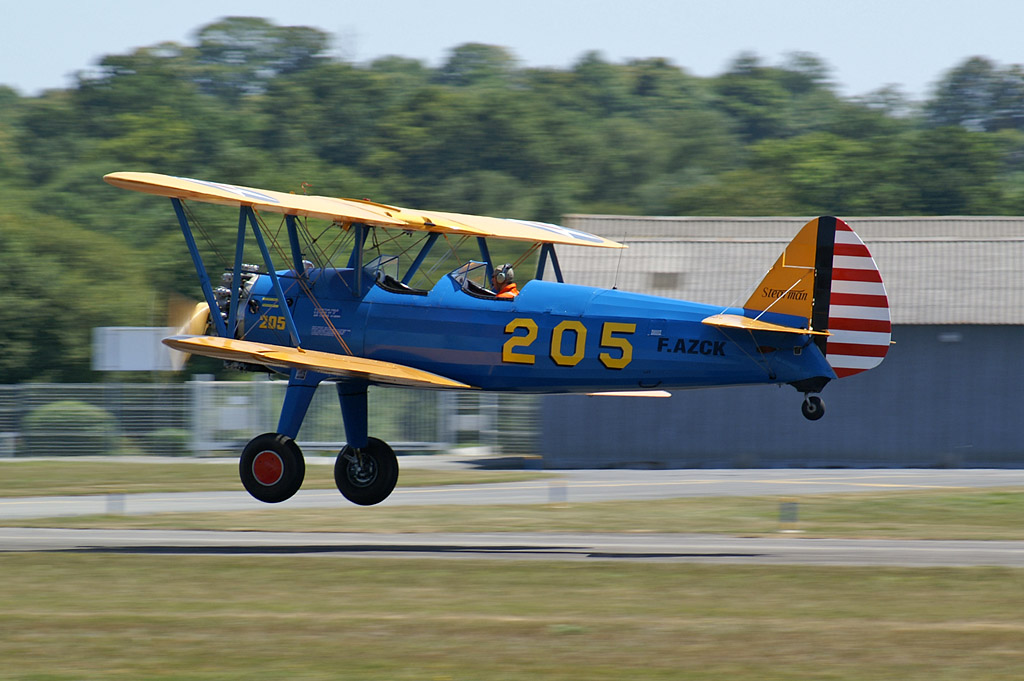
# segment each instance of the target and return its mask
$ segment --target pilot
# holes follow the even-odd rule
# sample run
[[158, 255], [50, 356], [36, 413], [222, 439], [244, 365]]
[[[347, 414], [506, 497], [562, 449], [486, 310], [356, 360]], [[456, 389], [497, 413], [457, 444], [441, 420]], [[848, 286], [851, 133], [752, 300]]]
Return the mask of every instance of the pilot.
[[511, 265], [506, 263], [495, 270], [492, 276], [492, 287], [496, 294], [497, 298], [506, 299], [511, 299], [516, 297], [519, 293], [515, 281], [514, 271]]

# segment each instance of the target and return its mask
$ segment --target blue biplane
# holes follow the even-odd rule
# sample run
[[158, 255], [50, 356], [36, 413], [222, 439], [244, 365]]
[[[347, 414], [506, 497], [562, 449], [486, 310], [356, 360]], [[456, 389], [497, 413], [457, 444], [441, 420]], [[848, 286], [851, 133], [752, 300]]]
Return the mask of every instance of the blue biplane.
[[[121, 172], [104, 176], [111, 185], [170, 198], [205, 295], [187, 333], [163, 341], [176, 350], [222, 359], [238, 367], [285, 372], [290, 379], [276, 432], [255, 436], [240, 455], [242, 485], [258, 500], [273, 503], [289, 499], [301, 486], [306, 465], [295, 440], [316, 388], [323, 380], [336, 383], [347, 441], [334, 466], [339, 491], [355, 504], [372, 505], [387, 499], [398, 479], [398, 463], [392, 448], [368, 434], [367, 389], [370, 384], [442, 389], [555, 393], [633, 393], [727, 385], [790, 384], [804, 395], [803, 414], [812, 421], [824, 413], [819, 393], [828, 381], [868, 370], [881, 362], [891, 341], [888, 302], [880, 274], [866, 246], [843, 220], [817, 217], [803, 227], [742, 306], [723, 307], [564, 283], [554, 246], [624, 247], [607, 239], [551, 224], [403, 208], [359, 200], [293, 194], [149, 173]], [[187, 201], [227, 205], [239, 208], [234, 264], [217, 282], [211, 280], [193, 234]], [[539, 257], [536, 272], [515, 297], [496, 296], [491, 279], [496, 269], [487, 243], [492, 239], [524, 242]], [[423, 264], [439, 240], [448, 248], [455, 241], [477, 241], [480, 261], [466, 261], [421, 288]], [[330, 230], [345, 236], [350, 247], [342, 266], [319, 245]], [[251, 231], [264, 263], [259, 267], [244, 263], [244, 245]], [[266, 227], [264, 215], [282, 215], [277, 230]], [[273, 265], [272, 247], [288, 261], [285, 268]], [[327, 221], [321, 232], [310, 231], [316, 221]], [[398, 241], [417, 238], [415, 249]]]

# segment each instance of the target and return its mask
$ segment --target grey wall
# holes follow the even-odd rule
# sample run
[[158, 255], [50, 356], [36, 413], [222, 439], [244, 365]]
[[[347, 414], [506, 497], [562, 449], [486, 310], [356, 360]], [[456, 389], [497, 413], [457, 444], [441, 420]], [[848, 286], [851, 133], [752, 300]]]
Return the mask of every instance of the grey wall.
[[680, 468], [761, 467], [1024, 467], [1024, 361], [1019, 357], [1024, 344], [1024, 326], [894, 326], [893, 344], [885, 361], [874, 370], [830, 383], [822, 393], [827, 412], [819, 422], [806, 421], [800, 413], [801, 394], [789, 386], [723, 388], [676, 392], [668, 399], [600, 397], [573, 395], [543, 397], [539, 446], [546, 467], [621, 466]]

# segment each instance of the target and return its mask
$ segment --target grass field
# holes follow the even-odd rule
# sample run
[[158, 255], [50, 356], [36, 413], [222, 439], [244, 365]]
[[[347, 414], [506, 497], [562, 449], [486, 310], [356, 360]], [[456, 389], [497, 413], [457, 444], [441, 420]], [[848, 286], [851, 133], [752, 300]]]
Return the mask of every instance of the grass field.
[[[279, 679], [486, 681], [614, 679], [845, 680], [1009, 681], [1024, 678], [1024, 571], [1001, 568], [837, 568], [661, 564], [600, 561], [582, 563], [358, 558], [336, 555], [262, 557], [142, 555], [126, 553], [62, 552], [0, 554], [0, 679], [17, 681]], [[779, 498], [684, 498], [650, 502], [488, 507], [355, 508], [298, 510], [276, 507], [245, 513], [79, 518], [34, 521], [36, 525], [387, 532], [511, 530], [550, 531], [775, 533], [779, 528]], [[849, 494], [800, 498], [800, 528], [809, 536], [1024, 539], [1024, 490], [1006, 489]], [[154, 484], [154, 469], [143, 469], [143, 482], [119, 484]], [[20, 464], [3, 463], [0, 476], [6, 476]], [[85, 477], [87, 468], [61, 467]], [[20, 489], [37, 489], [25, 477]]]
[[1024, 575], [1011, 569], [904, 569], [739, 567], [601, 563], [587, 564], [421, 560], [375, 560], [328, 557], [181, 557], [96, 554], [0, 555], [5, 587], [0, 594], [0, 678], [39, 681], [102, 679], [204, 680], [215, 679], [487, 680], [669, 679], [790, 680], [798, 679], [1009, 680], [1024, 676]]

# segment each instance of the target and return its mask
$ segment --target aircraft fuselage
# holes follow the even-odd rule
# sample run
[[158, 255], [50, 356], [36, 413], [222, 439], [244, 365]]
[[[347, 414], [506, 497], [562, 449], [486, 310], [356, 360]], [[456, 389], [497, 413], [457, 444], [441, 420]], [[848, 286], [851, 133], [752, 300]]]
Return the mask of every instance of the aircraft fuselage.
[[[642, 294], [537, 280], [526, 283], [518, 297], [508, 300], [471, 296], [453, 275], [444, 276], [430, 291], [417, 293], [388, 291], [366, 273], [357, 288], [351, 269], [309, 269], [301, 283], [293, 271], [279, 274], [303, 348], [358, 356], [412, 366], [488, 390], [535, 392], [580, 392], [650, 389], [680, 389], [713, 385], [789, 383], [817, 376], [835, 376], [820, 350], [808, 337], [790, 334], [757, 334], [719, 329], [700, 323], [707, 317], [724, 311], [743, 315], [743, 309], [730, 309]], [[251, 286], [240, 324], [244, 339], [288, 346], [288, 335], [281, 308], [267, 275], [259, 275]], [[784, 315], [769, 315], [784, 322]]]

